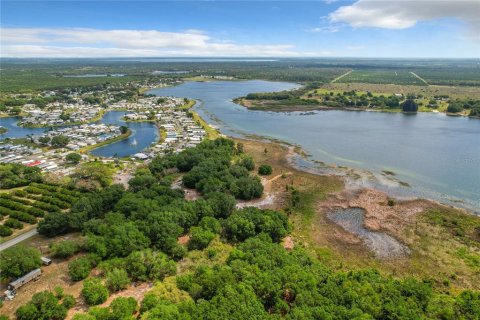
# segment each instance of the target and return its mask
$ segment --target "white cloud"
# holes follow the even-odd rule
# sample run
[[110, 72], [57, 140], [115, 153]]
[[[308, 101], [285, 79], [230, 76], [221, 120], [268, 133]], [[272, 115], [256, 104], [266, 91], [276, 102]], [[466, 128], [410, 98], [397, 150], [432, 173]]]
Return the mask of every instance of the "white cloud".
[[393, 1], [383, 0], [359, 0], [351, 5], [341, 7], [329, 15], [331, 22], [339, 23], [340, 22], [347, 23], [353, 27], [374, 27], [392, 29], [404, 29], [412, 27], [419, 22], [444, 18], [456, 18], [466, 23], [469, 29], [470, 36], [475, 40], [480, 41], [480, 0], [455, 1], [435, 0], [397, 0]]
[[188, 30], [184, 32], [164, 32], [156, 30], [108, 30], [75, 28], [65, 29], [35, 28], [4, 28], [0, 30], [1, 38], [1, 47], [0, 56], [5, 57], [136, 57], [175, 56], [311, 56], [324, 55], [324, 52], [296, 52], [292, 46], [287, 44], [263, 45], [237, 44], [227, 40], [214, 40], [200, 30]]
[[340, 27], [332, 24], [332, 25], [323, 26], [319, 27], [312, 28], [307, 30], [308, 32], [319, 33], [334, 33], [339, 31], [340, 29]]

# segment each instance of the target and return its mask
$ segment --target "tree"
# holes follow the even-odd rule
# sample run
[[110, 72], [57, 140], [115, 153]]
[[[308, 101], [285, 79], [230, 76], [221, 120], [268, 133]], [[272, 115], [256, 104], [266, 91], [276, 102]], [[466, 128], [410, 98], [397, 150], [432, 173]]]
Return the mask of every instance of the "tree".
[[33, 294], [31, 301], [17, 309], [16, 316], [18, 320], [61, 320], [65, 318], [68, 310], [76, 303], [72, 296], [64, 296], [61, 304], [61, 298], [56, 296], [51, 292], [47, 291], [44, 291]]
[[272, 167], [270, 165], [262, 164], [258, 169], [258, 173], [261, 175], [270, 175], [272, 172]]
[[51, 145], [54, 147], [64, 147], [69, 143], [70, 139], [66, 136], [62, 135], [57, 135], [59, 136], [54, 136], [51, 140]]
[[268, 234], [270, 238], [276, 242], [279, 242], [283, 237], [287, 235], [290, 228], [287, 216], [283, 213], [272, 210], [263, 210], [253, 207], [247, 207], [232, 214], [225, 222], [225, 232], [228, 239], [235, 241], [243, 241], [258, 234], [263, 233]]
[[101, 283], [100, 279], [96, 278], [91, 278], [84, 281], [83, 289], [82, 289], [81, 293], [86, 303], [91, 306], [100, 304], [106, 301], [108, 297], [108, 291]]
[[130, 129], [126, 126], [123, 125], [119, 127], [121, 134], [126, 134], [129, 130]]
[[458, 113], [463, 111], [463, 107], [462, 103], [458, 102], [450, 102], [447, 108], [447, 112], [452, 113]]
[[250, 156], [244, 156], [239, 162], [238, 164], [246, 168], [250, 171], [254, 169], [255, 168], [255, 164], [253, 158]]
[[199, 227], [192, 227], [191, 231], [191, 235], [190, 239], [188, 243], [188, 246], [190, 250], [200, 250], [206, 248], [209, 244], [215, 237], [215, 233], [209, 230]]
[[48, 145], [49, 141], [50, 143], [51, 138], [47, 136], [43, 136], [39, 138], [38, 137], [38, 141], [43, 145]]
[[92, 262], [90, 258], [86, 256], [83, 256], [71, 261], [68, 266], [68, 271], [70, 276], [73, 281], [79, 281], [84, 279], [88, 277], [92, 268]]
[[73, 164], [78, 164], [81, 160], [82, 158], [80, 154], [76, 153], [70, 153], [68, 154], [67, 154], [66, 158], [65, 158], [68, 163]]
[[38, 223], [38, 233], [47, 237], [53, 237], [59, 235], [64, 234], [70, 231], [69, 222], [69, 218], [67, 214], [58, 212], [54, 212], [46, 215], [44, 219]]
[[0, 225], [0, 236], [2, 237], [6, 237], [12, 235], [13, 233], [12, 229], [6, 226], [2, 225]]
[[402, 108], [403, 112], [417, 112], [418, 110], [418, 105], [413, 98], [407, 98], [402, 104]]
[[254, 198], [258, 198], [262, 195], [263, 191], [263, 186], [260, 181], [259, 177], [242, 177], [235, 182], [234, 189], [231, 191], [234, 193], [235, 197], [241, 199], [246, 200], [250, 200]]
[[40, 257], [40, 251], [35, 248], [23, 246], [17, 246], [6, 249], [0, 253], [0, 270], [2, 271], [0, 277], [3, 279], [18, 278], [35, 269], [40, 267], [42, 263]]
[[128, 287], [130, 280], [126, 271], [127, 270], [115, 268], [106, 273], [106, 287], [112, 292], [114, 292], [122, 290]]
[[215, 217], [218, 218], [227, 218], [233, 211], [235, 209], [236, 201], [234, 197], [228, 194], [221, 192], [211, 192], [213, 193], [208, 193], [205, 197], [207, 201], [212, 209]]
[[73, 256], [79, 249], [79, 245], [74, 241], [68, 240], [53, 243], [50, 245], [50, 249], [52, 253], [55, 258], [67, 258]]

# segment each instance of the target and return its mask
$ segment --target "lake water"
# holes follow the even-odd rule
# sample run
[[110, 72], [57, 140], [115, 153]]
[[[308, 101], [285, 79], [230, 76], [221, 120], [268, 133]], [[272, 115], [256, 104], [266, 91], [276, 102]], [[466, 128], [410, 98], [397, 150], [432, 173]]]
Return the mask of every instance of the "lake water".
[[[93, 150], [90, 153], [97, 156], [108, 157], [116, 156], [121, 157], [129, 156], [142, 151], [158, 140], [159, 136], [157, 127], [153, 124], [149, 122], [127, 122], [120, 120], [126, 112], [120, 111], [107, 111], [99, 122], [101, 123], [119, 125], [117, 126], [125, 125], [129, 127], [132, 133], [128, 138]], [[27, 128], [19, 127], [17, 124], [20, 119], [16, 117], [11, 117], [7, 118], [0, 118], [0, 126], [6, 127], [8, 131], [4, 134], [0, 135], [0, 139], [7, 138], [19, 138], [24, 137], [30, 134], [40, 134], [48, 130], [44, 128]]]
[[[273, 138], [299, 145], [310, 155], [310, 159], [356, 168], [361, 172], [366, 171], [373, 173], [372, 177], [363, 177], [358, 180], [368, 186], [374, 186], [400, 196], [414, 196], [430, 198], [480, 211], [480, 120], [463, 117], [450, 117], [443, 114], [425, 113], [410, 115], [399, 113], [388, 113], [353, 111], [319, 111], [308, 115], [300, 112], [282, 113], [251, 111], [232, 102], [231, 99], [253, 92], [263, 92], [293, 89], [299, 85], [291, 83], [260, 81], [220, 81], [216, 82], [187, 82], [178, 86], [150, 90], [149, 93], [166, 96], [186, 97], [202, 101], [195, 106], [198, 113], [228, 136], [241, 136], [251, 134]], [[380, 174], [384, 170], [395, 172], [395, 176], [387, 176]], [[313, 166], [318, 166], [313, 162], [309, 162]], [[407, 188], [405, 182], [412, 186]]]
[[400, 257], [409, 254], [410, 250], [404, 245], [394, 238], [383, 232], [372, 231], [364, 227], [364, 218], [365, 210], [361, 208], [347, 208], [334, 211], [327, 214], [327, 217], [347, 231], [356, 235], [365, 243], [368, 248], [374, 252], [377, 257], [382, 258], [391, 258]]

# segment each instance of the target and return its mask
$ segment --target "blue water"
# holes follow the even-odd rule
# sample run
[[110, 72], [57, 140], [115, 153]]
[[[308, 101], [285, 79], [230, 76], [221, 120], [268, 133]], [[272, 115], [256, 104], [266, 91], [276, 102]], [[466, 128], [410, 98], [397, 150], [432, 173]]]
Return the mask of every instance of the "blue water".
[[394, 189], [403, 195], [411, 195], [430, 198], [449, 203], [461, 204], [476, 210], [480, 209], [480, 120], [463, 117], [450, 117], [443, 114], [423, 113], [412, 115], [397, 113], [339, 111], [320, 111], [307, 115], [298, 112], [286, 113], [251, 111], [232, 102], [231, 99], [253, 92], [279, 91], [295, 88], [297, 84], [261, 81], [221, 81], [217, 82], [189, 82], [173, 87], [154, 89], [148, 92], [159, 95], [186, 97], [202, 101], [194, 108], [208, 121], [218, 126], [223, 133], [234, 136], [253, 134], [282, 140], [286, 142], [299, 145], [315, 160], [367, 170], [379, 175], [383, 169], [396, 172], [395, 179], [411, 184], [412, 188], [386, 185], [383, 187]]
[[[128, 156], [140, 152], [158, 140], [158, 129], [154, 124], [147, 122], [142, 123], [138, 122], [125, 122], [120, 120], [126, 112], [120, 111], [107, 111], [99, 122], [101, 123], [119, 125], [127, 125], [133, 133], [128, 138], [99, 148], [92, 150], [91, 154], [104, 157], [111, 157], [115, 156], [122, 157]], [[0, 118], [0, 126], [6, 127], [8, 131], [4, 134], [0, 135], [0, 139], [9, 138], [18, 138], [25, 137], [30, 134], [40, 134], [49, 129], [42, 128], [27, 128], [19, 127], [17, 124], [20, 119], [17, 117], [11, 117], [7, 118]]]
[[112, 156], [122, 157], [129, 156], [139, 152], [148, 147], [159, 139], [158, 128], [153, 124], [149, 122], [125, 122], [120, 120], [126, 112], [120, 111], [108, 111], [101, 120], [101, 123], [119, 125], [117, 126], [125, 125], [129, 127], [132, 133], [128, 138], [93, 150], [90, 153], [97, 156], [108, 157], [114, 157]]

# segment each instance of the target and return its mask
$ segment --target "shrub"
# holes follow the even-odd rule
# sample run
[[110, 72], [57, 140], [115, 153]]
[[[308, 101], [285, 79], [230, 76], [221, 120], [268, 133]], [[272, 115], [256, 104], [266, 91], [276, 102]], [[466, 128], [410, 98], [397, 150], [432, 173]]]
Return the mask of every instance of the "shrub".
[[0, 225], [0, 235], [1, 237], [5, 237], [9, 236], [13, 234], [13, 231], [9, 227], [2, 225]]
[[[70, 300], [59, 305], [59, 299], [51, 292], [47, 291], [43, 291], [33, 295], [31, 301], [17, 309], [16, 316], [18, 320], [38, 320], [47, 319], [58, 320], [63, 319], [66, 317], [68, 309], [70, 309], [75, 304], [74, 299], [72, 304]], [[73, 299], [74, 298], [70, 296], [72, 300]]]
[[67, 154], [66, 158], [65, 158], [68, 163], [74, 164], [78, 164], [81, 160], [81, 155], [77, 153], [71, 153]]
[[88, 277], [93, 266], [92, 265], [91, 259], [88, 257], [84, 256], [76, 259], [70, 262], [68, 266], [69, 275], [73, 281], [79, 281], [84, 279]]
[[52, 253], [55, 258], [67, 258], [72, 256], [76, 253], [77, 253], [79, 249], [79, 245], [75, 242], [66, 240], [67, 241], [56, 242], [58, 243], [52, 243], [50, 246]]
[[15, 247], [11, 247], [5, 250], [0, 253], [0, 262], [1, 278], [6, 279], [19, 277], [41, 266], [40, 252], [36, 248], [21, 246], [17, 246]]
[[114, 268], [106, 274], [106, 287], [112, 292], [114, 292], [122, 290], [128, 287], [130, 280], [128, 276], [128, 273], [123, 269]]
[[263, 164], [259, 167], [258, 172], [261, 175], [270, 175], [272, 172], [272, 167], [269, 165]]
[[189, 243], [188, 241], [188, 246], [190, 250], [194, 250], [196, 249], [200, 250], [206, 248], [211, 241], [215, 238], [215, 234], [212, 231], [204, 229], [200, 227], [192, 227], [191, 230], [191, 237]]
[[108, 290], [102, 285], [101, 281], [97, 278], [91, 278], [84, 281], [83, 289], [82, 289], [81, 293], [87, 304], [91, 306], [100, 304], [106, 301], [108, 297]]
[[67, 215], [63, 213], [51, 213], [46, 215], [44, 220], [40, 221], [38, 225], [38, 232], [42, 235], [49, 237], [53, 237], [59, 235], [64, 234], [70, 231], [69, 224], [69, 220]]
[[10, 218], [5, 221], [4, 226], [15, 229], [21, 229], [23, 228], [23, 224], [19, 221], [13, 218]]

